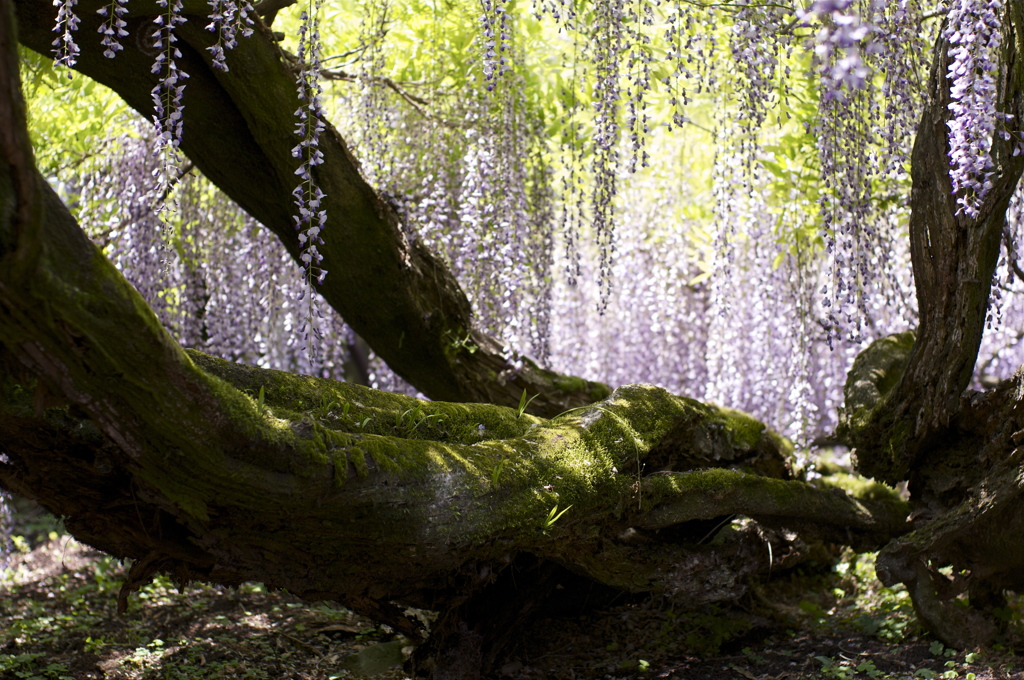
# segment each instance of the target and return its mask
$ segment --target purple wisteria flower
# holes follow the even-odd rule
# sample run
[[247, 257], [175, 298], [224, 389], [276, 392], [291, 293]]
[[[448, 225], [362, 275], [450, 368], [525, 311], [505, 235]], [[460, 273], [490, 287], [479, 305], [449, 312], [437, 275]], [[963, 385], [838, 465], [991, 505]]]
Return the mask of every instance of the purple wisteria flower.
[[154, 107], [154, 121], [158, 129], [161, 142], [165, 148], [176, 149], [180, 146], [183, 132], [183, 95], [188, 74], [179, 68], [177, 61], [182, 56], [180, 50], [174, 46], [177, 40], [174, 30], [187, 21], [182, 14], [183, 8], [181, 0], [157, 0], [157, 4], [165, 11], [154, 19], [155, 30], [153, 34], [154, 46], [157, 52], [151, 72], [160, 76], [160, 82], [150, 91]]
[[317, 0], [311, 13], [304, 11], [301, 18], [298, 57], [301, 66], [296, 79], [301, 106], [294, 112], [297, 119], [295, 131], [300, 141], [291, 151], [293, 157], [301, 160], [295, 173], [301, 180], [292, 193], [297, 212], [294, 218], [300, 246], [300, 261], [304, 269], [307, 288], [304, 292], [307, 302], [305, 324], [302, 330], [311, 356], [315, 358], [318, 353], [318, 343], [321, 333], [316, 321], [323, 316], [318, 308], [314, 288], [314, 280], [319, 286], [328, 272], [320, 267], [323, 258], [317, 246], [323, 244], [322, 232], [326, 224], [327, 215], [321, 204], [326, 196], [319, 187], [314, 176], [314, 168], [325, 161], [319, 146], [319, 136], [326, 129], [325, 118], [321, 100], [323, 90], [320, 79], [322, 43], [319, 26], [319, 12], [323, 0]]
[[217, 33], [217, 43], [207, 48], [212, 57], [212, 67], [223, 72], [229, 71], [225, 56], [226, 51], [234, 48], [237, 44], [237, 36], [248, 37], [252, 34], [255, 23], [252, 17], [253, 9], [249, 2], [245, 0], [239, 5], [233, 0], [207, 0], [211, 9], [210, 22], [205, 29]]
[[[814, 50], [822, 80], [827, 86], [823, 94], [830, 97], [844, 97], [843, 89], [854, 90], [863, 88], [870, 73], [863, 60], [863, 53], [877, 52], [878, 46], [873, 40], [877, 28], [852, 10], [853, 0], [815, 0], [809, 8], [796, 10], [797, 18], [806, 26], [813, 20], [821, 21], [822, 25], [814, 39], [815, 45]], [[879, 0], [871, 0], [870, 10], [873, 14], [885, 4]]]
[[504, 6], [505, 0], [481, 0], [483, 12], [480, 19], [482, 26], [482, 43], [483, 49], [482, 68], [484, 76], [484, 83], [486, 91], [493, 91], [499, 78], [510, 70], [510, 64], [505, 52], [508, 47], [509, 35], [508, 23], [509, 18]]
[[949, 122], [950, 178], [961, 212], [972, 219], [978, 216], [979, 207], [992, 185], [990, 178], [993, 164], [990, 154], [991, 144], [1000, 116], [996, 109], [998, 61], [997, 56], [1001, 41], [1000, 18], [1002, 11], [1002, 0], [955, 0], [942, 35], [949, 44], [950, 64], [948, 74], [951, 85], [951, 118]]
[[123, 49], [120, 39], [129, 35], [126, 29], [127, 25], [124, 16], [128, 14], [127, 0], [112, 0], [111, 5], [104, 6], [97, 10], [97, 14], [106, 18], [97, 30], [103, 37], [100, 42], [105, 48], [103, 54], [105, 58], [114, 58], [117, 52]]
[[53, 0], [53, 6], [58, 8], [56, 24], [53, 30], [59, 35], [51, 44], [55, 49], [55, 63], [69, 68], [73, 67], [80, 52], [78, 45], [75, 43], [73, 33], [78, 28], [79, 20], [73, 9], [78, 0]]

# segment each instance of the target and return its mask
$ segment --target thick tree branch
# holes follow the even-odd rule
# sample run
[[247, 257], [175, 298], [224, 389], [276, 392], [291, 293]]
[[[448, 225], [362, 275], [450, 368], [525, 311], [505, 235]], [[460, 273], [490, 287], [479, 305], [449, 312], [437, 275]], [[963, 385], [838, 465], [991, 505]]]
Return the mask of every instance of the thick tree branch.
[[[0, 224], [0, 241], [14, 246], [0, 251], [0, 342], [4, 347], [0, 440], [9, 460], [0, 467], [2, 485], [34, 498], [64, 516], [78, 537], [116, 555], [136, 558], [176, 576], [228, 583], [257, 579], [311, 598], [329, 598], [386, 617], [388, 599], [427, 607], [481, 587], [517, 554], [526, 551], [618, 588], [699, 596], [692, 586], [696, 573], [732, 562], [739, 544], [762, 540], [756, 531], [730, 534], [719, 547], [699, 547], [723, 514], [744, 514], [771, 523], [799, 522], [810, 535], [835, 534], [834, 517], [849, 518], [848, 531], [879, 544], [903, 529], [894, 519], [905, 510], [897, 500], [878, 506], [792, 480], [765, 486], [756, 476], [710, 471], [676, 475], [695, 463], [791, 477], [785, 443], [750, 417], [641, 386], [622, 388], [604, 402], [546, 421], [497, 406], [427, 402], [341, 383], [246, 367], [178, 349], [136, 293], [88, 240], [45, 182], [37, 181], [41, 210], [30, 215], [31, 231], [8, 217]], [[11, 264], [24, 249], [36, 252], [28, 277], [14, 276]], [[0, 215], [18, 215], [18, 204], [6, 192]], [[751, 566], [739, 561], [724, 581], [732, 584]], [[4, 164], [4, 177], [35, 170]]]
[[[491, 660], [503, 636], [492, 601], [513, 620], [531, 609], [530, 593], [550, 592], [560, 575], [588, 578], [621, 590], [664, 593], [688, 605], [737, 597], [749, 576], [798, 563], [810, 552], [803, 540], [818, 537], [875, 549], [904, 530], [905, 503], [890, 495], [855, 495], [794, 480], [788, 443], [748, 416], [641, 385], [620, 388], [603, 401], [545, 420], [499, 406], [419, 400], [348, 384], [237, 365], [177, 347], [138, 294], [88, 239], [31, 162], [9, 21], [0, 53], [0, 87], [14, 97], [0, 108], [0, 461], [0, 486], [32, 498], [63, 517], [75, 537], [117, 556], [135, 559], [120, 602], [156, 572], [232, 585], [253, 579], [312, 599], [334, 599], [420, 640], [424, 631], [401, 612], [404, 605], [442, 609], [442, 616], [416, 661], [419, 667]], [[515, 585], [520, 566], [537, 576], [536, 590]], [[0, 0], [0, 16], [10, 16], [9, 0]]]
[[[901, 530], [891, 519], [903, 510], [898, 501], [873, 514], [853, 498], [790, 481], [768, 488], [749, 476], [724, 477], [714, 471], [672, 475], [696, 463], [790, 476], [785, 442], [745, 415], [673, 396], [649, 385], [622, 388], [605, 401], [547, 422], [497, 406], [427, 402], [350, 385], [237, 365], [178, 349], [135, 292], [87, 239], [45, 182], [36, 182], [43, 206], [36, 230], [20, 230], [11, 218], [0, 224], [2, 240], [15, 246], [0, 252], [0, 340], [6, 349], [0, 439], [10, 461], [0, 467], [3, 485], [36, 498], [63, 515], [81, 538], [115, 554], [144, 560], [180, 577], [219, 581], [260, 580], [310, 598], [333, 598], [366, 609], [391, 599], [423, 605], [484, 584], [486, 577], [468, 577], [453, 587], [452, 576], [471, 564], [490, 564], [488, 574], [522, 551], [552, 560], [618, 588], [678, 592], [687, 580], [678, 565], [696, 563], [682, 559], [709, 534], [705, 526], [675, 531], [667, 542], [650, 533], [639, 546], [629, 530], [661, 530], [734, 513], [803, 520], [809, 528], [828, 525], [841, 505], [852, 532], [874, 535], [876, 543]], [[9, 262], [35, 242], [38, 246], [31, 277], [12, 277]], [[52, 393], [69, 405], [46, 410], [38, 391]], [[713, 500], [736, 485], [744, 490], [718, 508]], [[722, 564], [710, 547], [698, 565]], [[0, 209], [2, 216], [18, 213], [9, 199]], [[652, 524], [643, 527], [644, 515], [659, 512]], [[33, 385], [24, 369], [43, 381]]]
[[[999, 628], [992, 610], [1005, 605], [1003, 590], [1024, 588], [1024, 513], [1020, 502], [1024, 416], [1020, 374], [985, 393], [967, 391], [982, 335], [1007, 207], [1024, 169], [1024, 155], [1017, 154], [1024, 103], [1024, 73], [1020, 61], [1024, 24], [1024, 10], [1018, 2], [1007, 4], [998, 108], [1015, 128], [1007, 140], [997, 133], [992, 141], [993, 183], [976, 220], [959, 213], [949, 176], [948, 133], [950, 119], [949, 46], [941, 38], [936, 44], [929, 96], [912, 155], [911, 247], [921, 320], [918, 330], [875, 341], [858, 357], [848, 377], [838, 435], [856, 449], [859, 471], [891, 483], [906, 479], [911, 496], [914, 531], [890, 543], [879, 554], [876, 571], [884, 584], [906, 583], [921, 622], [952, 647], [966, 647], [991, 642]], [[969, 609], [951, 601], [962, 593], [970, 595]]]
[[[329, 274], [318, 291], [389, 366], [431, 398], [516, 405], [523, 390], [539, 395], [531, 404], [531, 412], [549, 416], [608, 396], [607, 386], [542, 370], [529, 360], [517, 371], [499, 343], [473, 327], [469, 302], [448, 269], [422, 246], [408, 240], [395, 213], [360, 176], [358, 165], [335, 130], [329, 126], [319, 142], [326, 161], [314, 171], [325, 194], [328, 219], [322, 251]], [[227, 53], [228, 73], [213, 70], [206, 49], [215, 37], [203, 29], [208, 6], [195, 0], [185, 3], [185, 13], [195, 13], [179, 33], [182, 56], [178, 66], [190, 75], [185, 92], [183, 151], [210, 180], [280, 238], [294, 258], [300, 248], [292, 217], [296, 161], [291, 155], [297, 101], [295, 77], [269, 32], [262, 27]], [[115, 90], [131, 106], [147, 117], [153, 116], [151, 92], [157, 81], [150, 68], [153, 60], [130, 38], [116, 59], [104, 59], [95, 11], [102, 3], [87, 0], [75, 7], [82, 24], [75, 34], [82, 50], [75, 68]], [[22, 44], [49, 55], [55, 9], [45, 0], [17, 0]], [[132, 4], [128, 31], [136, 37], [142, 24], [161, 12], [156, 5], [140, 0]]]

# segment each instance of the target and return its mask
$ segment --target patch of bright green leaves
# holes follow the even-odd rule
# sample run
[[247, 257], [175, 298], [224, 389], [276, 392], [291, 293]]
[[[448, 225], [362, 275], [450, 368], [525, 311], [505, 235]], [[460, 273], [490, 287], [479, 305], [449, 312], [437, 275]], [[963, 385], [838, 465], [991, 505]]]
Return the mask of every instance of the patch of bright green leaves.
[[75, 680], [68, 674], [69, 670], [64, 664], [56, 663], [47, 663], [43, 653], [26, 653], [13, 655], [9, 654], [0, 654], [0, 677], [8, 677], [23, 680]]
[[30, 132], [36, 163], [41, 173], [47, 177], [62, 177], [62, 170], [99, 158], [109, 143], [118, 135], [134, 132], [127, 106], [114, 92], [87, 77], [77, 73], [70, 79], [66, 69], [54, 69], [53, 59], [24, 48], [19, 48], [19, 58], [23, 88], [28, 106]]

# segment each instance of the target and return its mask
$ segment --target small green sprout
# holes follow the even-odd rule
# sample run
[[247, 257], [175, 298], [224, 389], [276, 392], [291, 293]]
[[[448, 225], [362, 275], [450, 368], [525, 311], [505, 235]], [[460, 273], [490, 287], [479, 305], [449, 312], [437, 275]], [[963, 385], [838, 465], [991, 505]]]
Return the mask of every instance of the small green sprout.
[[491, 476], [492, 486], [496, 488], [505, 465], [508, 459], [503, 458], [495, 467], [493, 471]]
[[412, 434], [420, 425], [433, 419], [441, 420], [440, 414], [434, 414], [426, 415], [421, 407], [417, 407], [414, 409], [408, 409], [400, 414], [396, 415], [395, 424], [395, 431], [402, 432], [407, 436]]
[[533, 396], [527, 399], [527, 391], [524, 387], [521, 397], [517, 411], [516, 415], [517, 419], [521, 417], [531, 402], [539, 396], [539, 394]]
[[261, 412], [263, 411], [265, 402], [265, 397], [264, 386], [261, 385], [259, 390], [257, 402], [258, 407]]
[[560, 511], [559, 512], [557, 503], [550, 511], [544, 523], [543, 529], [545, 533], [573, 506], [571, 505]]
[[326, 416], [335, 408], [341, 408], [342, 404], [336, 400], [331, 399], [330, 395], [321, 395], [319, 406], [319, 410], [322, 416]]

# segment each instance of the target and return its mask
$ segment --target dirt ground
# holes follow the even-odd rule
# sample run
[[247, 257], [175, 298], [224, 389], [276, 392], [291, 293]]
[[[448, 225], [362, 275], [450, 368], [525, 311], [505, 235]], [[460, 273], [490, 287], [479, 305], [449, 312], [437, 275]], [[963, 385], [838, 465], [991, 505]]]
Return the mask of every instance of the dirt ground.
[[[180, 593], [163, 578], [133, 596], [128, 614], [115, 614], [123, 566], [64, 535], [53, 534], [30, 549], [23, 541], [0, 578], [0, 679], [128, 679], [287, 678], [332, 679], [377, 677], [387, 680], [404, 678], [400, 663], [412, 648], [390, 631], [328, 604], [310, 605], [254, 584], [236, 590], [193, 584]], [[494, 678], [596, 679], [661, 678], [683, 680], [776, 680], [806, 678], [959, 678], [981, 680], [1024, 678], [1024, 665], [1006, 644], [983, 650], [949, 650], [918, 628], [904, 592], [881, 588], [870, 576], [870, 562], [852, 555], [836, 566], [779, 576], [743, 597], [736, 605], [681, 612], [662, 599], [615, 603], [610, 608], [540, 621], [517, 646]]]

